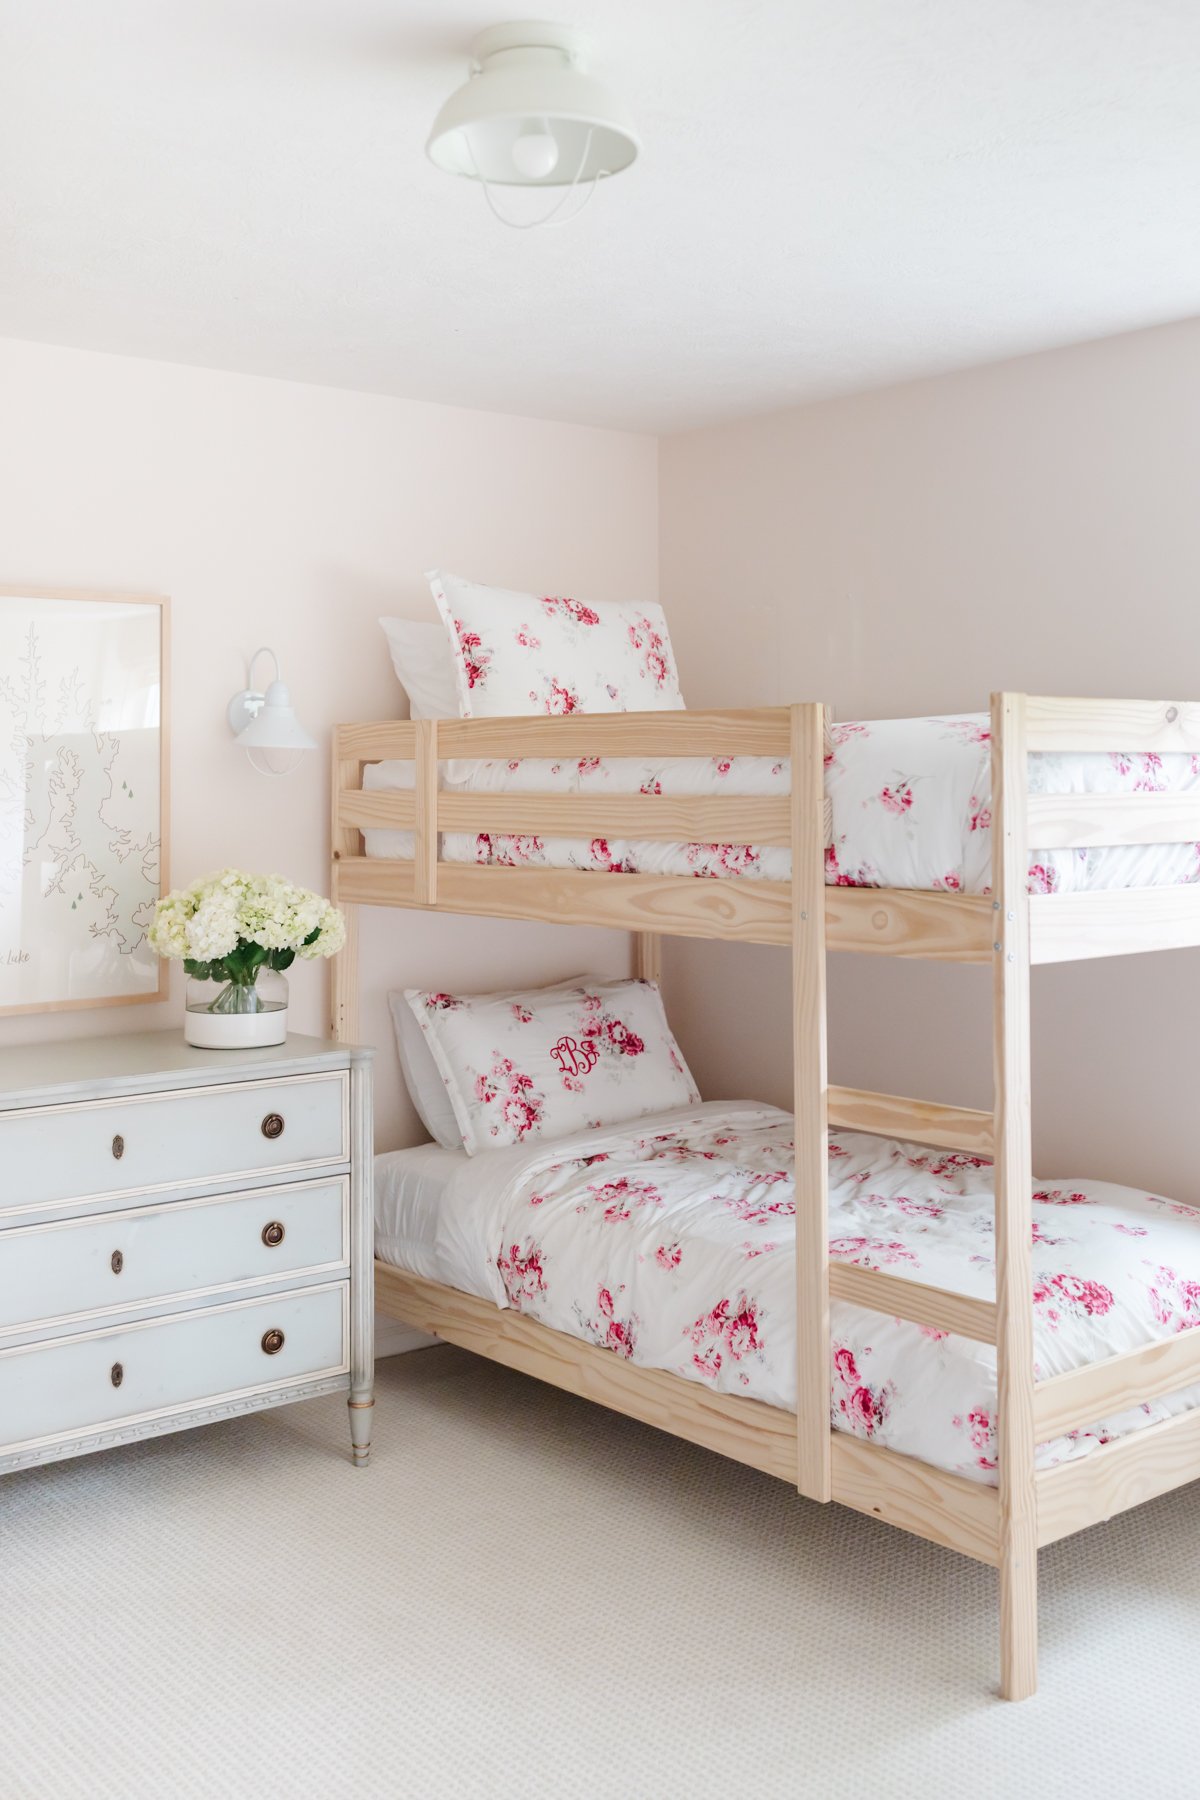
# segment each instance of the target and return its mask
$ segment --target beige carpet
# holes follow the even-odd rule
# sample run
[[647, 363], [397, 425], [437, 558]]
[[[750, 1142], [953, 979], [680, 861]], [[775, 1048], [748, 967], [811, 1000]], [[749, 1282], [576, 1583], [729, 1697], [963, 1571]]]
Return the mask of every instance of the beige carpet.
[[997, 1702], [992, 1574], [848, 1512], [805, 1504], [781, 1484], [443, 1347], [381, 1364], [374, 1466], [362, 1473], [348, 1465], [342, 1401], [325, 1400], [3, 1479], [0, 1495], [0, 1800], [190, 1800], [194, 1797], [455, 1800], [508, 1795], [574, 1800], [774, 1800], [774, 1796], [1155, 1796], [1200, 1795], [1196, 1726], [1200, 1667], [1199, 1492], [1189, 1488], [1042, 1554], [1042, 1692], [1020, 1708]]

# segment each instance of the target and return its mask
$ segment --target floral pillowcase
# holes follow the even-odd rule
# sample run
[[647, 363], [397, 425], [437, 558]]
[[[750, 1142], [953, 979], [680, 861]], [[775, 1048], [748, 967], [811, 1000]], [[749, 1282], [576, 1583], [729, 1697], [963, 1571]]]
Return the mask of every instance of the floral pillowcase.
[[582, 979], [539, 990], [463, 996], [407, 990], [404, 996], [426, 1038], [443, 1081], [468, 1153], [565, 1137], [582, 1129], [610, 1126], [699, 1101], [699, 1094], [670, 1031], [657, 985], [641, 981], [592, 982]]
[[439, 571], [429, 571], [428, 580], [451, 641], [461, 717], [669, 710], [684, 708], [664, 612], [657, 604], [589, 604], [567, 597], [533, 595], [482, 586]]

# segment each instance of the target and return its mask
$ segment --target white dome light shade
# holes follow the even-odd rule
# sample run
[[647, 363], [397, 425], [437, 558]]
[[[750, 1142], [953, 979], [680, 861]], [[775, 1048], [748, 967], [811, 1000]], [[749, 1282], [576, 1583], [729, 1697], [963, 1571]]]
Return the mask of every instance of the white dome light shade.
[[583, 70], [588, 42], [570, 27], [536, 21], [493, 27], [479, 35], [472, 47], [472, 77], [442, 106], [429, 137], [427, 151], [435, 165], [445, 171], [499, 186], [547, 188], [581, 185], [621, 171], [635, 160], [640, 147], [631, 117], [609, 89]]
[[276, 679], [270, 683], [256, 712], [237, 734], [237, 743], [244, 749], [303, 750], [318, 748], [316, 741], [298, 720], [292, 707], [289, 691], [281, 680]]
[[[248, 671], [250, 685], [233, 696], [227, 709], [227, 719], [238, 745], [246, 751], [252, 766], [264, 774], [279, 775], [288, 773], [297, 766], [304, 752], [318, 747], [317, 742], [296, 717], [287, 688], [280, 677], [279, 661], [273, 649], [265, 647], [255, 652]], [[270, 656], [275, 663], [275, 677], [263, 692], [254, 687], [254, 668], [261, 656]]]

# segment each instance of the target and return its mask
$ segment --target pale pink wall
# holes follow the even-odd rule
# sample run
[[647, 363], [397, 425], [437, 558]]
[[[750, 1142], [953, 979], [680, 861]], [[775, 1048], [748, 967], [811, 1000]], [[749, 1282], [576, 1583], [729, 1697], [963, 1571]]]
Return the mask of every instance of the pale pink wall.
[[[1152, 697], [1200, 694], [1200, 322], [1138, 334], [663, 440], [660, 459], [661, 598], [667, 609], [689, 705], [750, 705], [823, 697], [842, 719], [985, 708], [990, 689]], [[1200, 959], [1183, 953], [1034, 972], [1035, 1155], [1042, 1173], [1104, 1173], [1200, 1199], [1194, 1120], [1200, 1068]], [[971, 1104], [989, 1103], [988, 973], [837, 957], [831, 969], [831, 1071], [835, 1081]], [[673, 944], [667, 970], [685, 1046], [707, 1094], [754, 1092], [786, 1103], [789, 1069], [783, 953]]]
[[[249, 653], [262, 641], [279, 647], [300, 714], [323, 741], [331, 722], [403, 711], [374, 622], [381, 610], [433, 618], [419, 570], [433, 561], [514, 586], [558, 580], [602, 598], [655, 593], [661, 523], [661, 579], [690, 704], [755, 704], [821, 695], [845, 717], [984, 706], [991, 686], [1137, 694], [1200, 693], [1200, 537], [1193, 492], [1200, 451], [1200, 326], [1174, 327], [663, 441], [11, 342], [0, 345], [0, 581], [165, 590], [174, 599], [174, 875], [180, 880], [226, 860], [278, 867], [315, 886], [326, 882], [326, 767], [320, 754], [284, 783], [256, 778], [225, 734], [221, 714]], [[1199, 1195], [1189, 1129], [1196, 1073], [1197, 960], [1182, 955], [1042, 971], [1035, 978], [1036, 1134], [1043, 1171], [1094, 1170]], [[834, 959], [831, 1065], [836, 1079], [981, 1104], [988, 1098], [987, 973]], [[366, 1037], [380, 1046], [380, 1144], [419, 1136], [396, 1074], [382, 1001], [388, 986], [430, 980], [547, 979], [579, 966], [623, 967], [620, 936], [370, 913], [363, 948]], [[670, 945], [672, 1004], [704, 1090], [787, 1098], [788, 1058], [782, 958], [773, 952]], [[0, 1043], [173, 1022], [179, 1011], [178, 982], [169, 1006], [0, 1022]], [[304, 968], [293, 985], [299, 1026], [322, 1028], [324, 970]]]
[[[180, 882], [227, 863], [279, 870], [322, 890], [328, 884], [328, 729], [333, 722], [400, 716], [405, 710], [375, 618], [381, 613], [436, 618], [421, 571], [437, 563], [502, 585], [559, 586], [608, 600], [657, 593], [657, 445], [650, 438], [0, 340], [0, 583], [107, 587], [168, 593], [173, 609], [173, 878]], [[378, 1046], [380, 1147], [423, 1138], [399, 1083], [383, 997], [390, 986], [454, 979], [479, 984], [553, 978], [586, 967], [624, 971], [629, 949], [620, 935], [371, 911], [362, 944], [365, 1037]], [[278, 648], [298, 713], [323, 745], [293, 776], [276, 782], [254, 774], [226, 731], [223, 708], [244, 677], [245, 659], [263, 642]], [[153, 1027], [179, 1018], [182, 987], [177, 970], [169, 1004], [0, 1021], [0, 1043]], [[292, 972], [297, 1027], [324, 1030], [325, 968], [306, 964]]]

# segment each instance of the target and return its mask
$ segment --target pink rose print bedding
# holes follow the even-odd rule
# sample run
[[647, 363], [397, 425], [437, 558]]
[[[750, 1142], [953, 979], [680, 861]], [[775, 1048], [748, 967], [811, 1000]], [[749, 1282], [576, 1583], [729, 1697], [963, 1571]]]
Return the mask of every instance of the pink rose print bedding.
[[[826, 853], [826, 880], [835, 885], [902, 887], [978, 893], [989, 892], [991, 864], [990, 745], [987, 716], [982, 715], [835, 724], [826, 763], [826, 787], [832, 810], [832, 840]], [[790, 790], [787, 760], [716, 757], [709, 759], [449, 762], [442, 769], [447, 792], [532, 791], [594, 795], [638, 793], [784, 796]], [[443, 857], [454, 862], [787, 881], [791, 872], [787, 848], [696, 843], [675, 845], [605, 838], [584, 840], [457, 833], [443, 836]], [[1029, 889], [1037, 893], [1179, 884], [1200, 880], [1200, 844], [1067, 850], [1039, 846], [1031, 853]], [[1030, 757], [1030, 788], [1036, 793], [1200, 792], [1200, 755], [1055, 755]], [[412, 834], [368, 830], [364, 835], [367, 856], [412, 859]], [[411, 788], [413, 765], [383, 762], [364, 769], [364, 787]]]
[[[784, 1408], [795, 1408], [793, 1120], [775, 1108], [712, 1103], [610, 1132], [472, 1163], [470, 1188], [439, 1222], [438, 1236], [457, 1245], [457, 1283], [636, 1363]], [[1042, 1379], [1200, 1326], [1200, 1211], [1107, 1182], [1054, 1181], [1036, 1189], [1033, 1202], [1035, 1364]], [[995, 1352], [984, 1345], [834, 1301], [831, 1314], [830, 1417], [835, 1427], [983, 1483], [996, 1482]], [[995, 1294], [991, 1167], [984, 1160], [851, 1133], [830, 1135], [830, 1247], [832, 1258], [986, 1299]], [[1200, 1403], [1199, 1387], [1090, 1424], [1038, 1448], [1037, 1465], [1044, 1469]], [[447, 1280], [444, 1266], [420, 1271]]]
[[640, 980], [591, 982], [583, 979], [542, 989], [482, 995], [455, 995], [406, 990], [404, 998], [429, 1046], [469, 1154], [604, 1127], [696, 1101], [699, 1096], [667, 1022], [657, 985]]
[[682, 709], [683, 703], [665, 617], [661, 607], [652, 603], [589, 603], [569, 596], [529, 594], [484, 586], [437, 570], [427, 572], [431, 590], [449, 636], [460, 713], [464, 718], [540, 714], [553, 715]]

